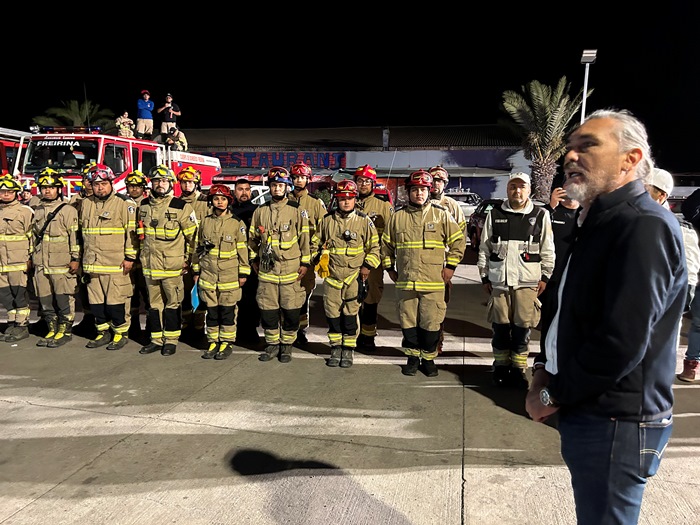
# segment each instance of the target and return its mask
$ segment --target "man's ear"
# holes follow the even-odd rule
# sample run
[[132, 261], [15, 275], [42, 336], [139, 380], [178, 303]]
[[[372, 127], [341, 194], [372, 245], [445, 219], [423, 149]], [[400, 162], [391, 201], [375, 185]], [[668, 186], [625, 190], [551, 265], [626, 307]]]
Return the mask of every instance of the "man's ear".
[[633, 148], [625, 153], [625, 157], [622, 166], [622, 170], [629, 171], [635, 167], [639, 164], [643, 157], [643, 151], [639, 148]]

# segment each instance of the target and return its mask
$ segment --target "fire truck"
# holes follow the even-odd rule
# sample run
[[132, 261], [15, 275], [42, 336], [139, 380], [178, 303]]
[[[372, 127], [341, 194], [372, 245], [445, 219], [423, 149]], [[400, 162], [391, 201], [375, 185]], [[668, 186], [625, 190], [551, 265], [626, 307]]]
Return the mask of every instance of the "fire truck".
[[[14, 166], [12, 173], [22, 183], [23, 187], [31, 187], [35, 182], [37, 174], [46, 166], [59, 171], [65, 182], [68, 198], [82, 189], [82, 171], [87, 164], [95, 162], [109, 166], [116, 175], [114, 186], [116, 192], [125, 191], [125, 178], [132, 170], [138, 170], [147, 175], [154, 166], [164, 164], [171, 168], [176, 175], [187, 166], [192, 166], [202, 173], [202, 188], [206, 190], [212, 183], [212, 178], [222, 172], [219, 158], [188, 152], [170, 150], [166, 145], [155, 141], [102, 134], [100, 127], [31, 127], [32, 133], [20, 139], [20, 148], [26, 148]], [[175, 185], [175, 194], [179, 196], [179, 185]], [[36, 193], [36, 187], [32, 191]]]
[[22, 149], [26, 148], [26, 143], [21, 144], [22, 138], [31, 135], [31, 133], [4, 128], [0, 128], [0, 174], [4, 174], [11, 173], [15, 160]]

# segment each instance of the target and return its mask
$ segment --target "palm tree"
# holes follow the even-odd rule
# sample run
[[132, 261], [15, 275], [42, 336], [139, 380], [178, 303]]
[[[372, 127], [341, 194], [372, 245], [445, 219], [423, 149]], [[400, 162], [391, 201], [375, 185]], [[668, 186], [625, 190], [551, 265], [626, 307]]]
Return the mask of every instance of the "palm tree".
[[[549, 203], [552, 184], [557, 171], [557, 162], [564, 155], [566, 146], [564, 141], [569, 123], [573, 116], [577, 114], [582, 104], [583, 88], [572, 100], [569, 95], [570, 86], [563, 75], [554, 89], [535, 80], [522, 87], [522, 94], [510, 90], [504, 92], [502, 108], [514, 121], [504, 123], [512, 128], [522, 137], [525, 157], [531, 161], [532, 198]], [[587, 94], [588, 97], [594, 90], [590, 89]]]
[[93, 103], [87, 100], [82, 104], [75, 100], [66, 102], [62, 102], [63, 107], [53, 107], [46, 110], [46, 116], [38, 116], [33, 118], [33, 122], [41, 126], [101, 126], [105, 133], [116, 131], [115, 118], [115, 113], [108, 109], [100, 109], [99, 105]]

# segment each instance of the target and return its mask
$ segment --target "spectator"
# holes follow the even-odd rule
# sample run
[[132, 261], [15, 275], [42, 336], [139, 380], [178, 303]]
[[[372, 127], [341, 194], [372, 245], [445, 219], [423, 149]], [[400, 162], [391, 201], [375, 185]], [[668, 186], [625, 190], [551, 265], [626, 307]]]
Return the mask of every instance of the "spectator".
[[134, 133], [135, 125], [133, 121], [129, 116], [128, 111], [124, 111], [123, 114], [116, 119], [115, 123], [117, 127], [119, 137], [134, 138]]
[[568, 135], [563, 165], [566, 193], [581, 203], [580, 229], [566, 265], [559, 265], [550, 283], [558, 303], [543, 316], [540, 354], [535, 359], [533, 381], [526, 398], [526, 410], [535, 422], [543, 422], [557, 412], [562, 456], [570, 472], [578, 523], [637, 523], [646, 482], [656, 473], [672, 431], [673, 386], [677, 357], [678, 324], [684, 307], [687, 285], [687, 272], [683, 254], [683, 243], [678, 220], [651, 199], [642, 182], [654, 167], [644, 125], [627, 111], [596, 110]]
[[554, 269], [555, 259], [553, 236], [549, 213], [540, 207], [534, 205], [530, 199], [531, 189], [530, 176], [524, 173], [512, 173], [507, 184], [507, 199], [493, 207], [486, 216], [482, 232], [477, 265], [485, 292], [489, 295], [487, 318], [493, 328], [492, 347], [494, 358], [493, 382], [497, 386], [510, 386], [527, 389], [528, 383], [526, 373], [531, 329], [538, 325], [540, 318], [540, 302], [537, 298], [545, 289]]
[[188, 151], [188, 145], [186, 137], [184, 133], [176, 127], [174, 126], [169, 129], [168, 134], [166, 140], [166, 144], [169, 149], [176, 151]]
[[408, 205], [397, 210], [390, 218], [382, 238], [382, 264], [397, 287], [400, 321], [403, 337], [403, 351], [407, 356], [407, 364], [402, 370], [403, 375], [414, 376], [422, 364], [425, 376], [432, 377], [439, 375], [434, 360], [437, 356], [441, 325], [445, 316], [445, 287], [452, 277], [464, 254], [466, 243], [464, 233], [448, 211], [431, 203], [429, 199], [429, 193], [433, 183], [431, 175], [422, 169], [413, 173], [406, 179], [405, 184], [409, 199]]
[[152, 112], [154, 108], [154, 103], [150, 99], [150, 92], [147, 90], [141, 90], [141, 97], [137, 102], [136, 138], [151, 139], [153, 135], [153, 117]]
[[172, 127], [176, 127], [177, 117], [181, 115], [181, 112], [179, 106], [173, 102], [173, 98], [171, 94], [167, 92], [163, 106], [157, 109], [157, 113], [162, 114], [162, 120], [160, 129], [161, 135], [167, 135]]

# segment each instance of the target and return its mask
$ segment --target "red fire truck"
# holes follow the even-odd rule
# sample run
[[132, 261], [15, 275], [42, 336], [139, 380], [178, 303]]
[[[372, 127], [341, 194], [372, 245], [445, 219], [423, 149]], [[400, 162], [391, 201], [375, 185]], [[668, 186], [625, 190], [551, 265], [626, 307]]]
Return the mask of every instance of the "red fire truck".
[[[33, 128], [34, 133], [21, 138], [20, 146], [26, 149], [14, 167], [13, 174], [26, 187], [34, 183], [36, 175], [47, 166], [61, 172], [66, 185], [68, 197], [77, 192], [82, 188], [82, 169], [92, 161], [111, 167], [117, 177], [114, 186], [116, 191], [123, 192], [125, 188], [125, 177], [132, 171], [137, 169], [147, 175], [154, 166], [161, 164], [167, 165], [177, 174], [187, 166], [192, 166], [202, 172], [202, 188], [207, 189], [212, 183], [212, 178], [221, 173], [221, 166], [218, 158], [190, 152], [172, 151], [163, 144], [155, 141], [102, 134], [99, 127], [59, 127], [47, 128]], [[179, 196], [179, 185], [175, 185], [175, 193]]]
[[21, 145], [22, 138], [31, 135], [31, 133], [4, 128], [0, 128], [0, 174], [4, 175], [12, 172], [13, 164], [19, 153], [21, 148], [26, 148], [26, 143]]

